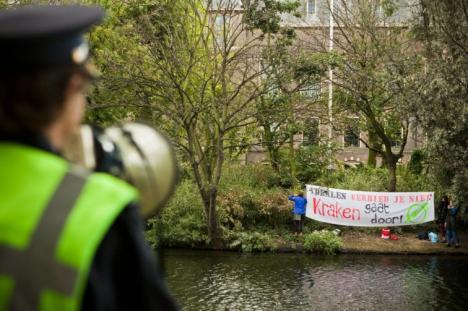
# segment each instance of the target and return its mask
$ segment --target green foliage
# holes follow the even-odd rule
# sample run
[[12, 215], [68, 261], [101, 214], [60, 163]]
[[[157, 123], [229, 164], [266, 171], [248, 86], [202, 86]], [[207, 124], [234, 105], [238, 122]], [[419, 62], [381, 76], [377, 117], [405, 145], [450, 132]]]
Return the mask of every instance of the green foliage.
[[[288, 191], [278, 187], [269, 188], [272, 176], [278, 176], [268, 165], [225, 165], [224, 169], [226, 173], [221, 180], [217, 207], [220, 236], [227, 247], [245, 252], [274, 251], [281, 245], [289, 245], [299, 242], [291, 233], [292, 214], [291, 216], [292, 203], [287, 200]], [[155, 238], [160, 236], [160, 243], [165, 245], [190, 247], [206, 245], [209, 241], [205, 221], [204, 209], [198, 195], [197, 188], [191, 178], [185, 178], [159, 219], [153, 219], [149, 221], [146, 238], [154, 247], [159, 241]], [[331, 172], [326, 171], [314, 182], [317, 184], [337, 188], [370, 191], [385, 191], [387, 180], [387, 173], [385, 169], [364, 167], [353, 169], [342, 169]], [[333, 237], [329, 234], [336, 226], [308, 219], [305, 224], [304, 234], [305, 250], [310, 251], [328, 253], [336, 252], [340, 248], [339, 237]], [[445, 192], [428, 174], [414, 174], [404, 166], [399, 166], [397, 171], [398, 177], [398, 191], [435, 191], [438, 198]], [[353, 229], [346, 230], [355, 230], [375, 234], [375, 229]]]
[[386, 17], [390, 17], [398, 10], [398, 6], [395, 0], [382, 0], [381, 3], [380, 1], [381, 7]]
[[414, 174], [421, 174], [422, 170], [423, 170], [425, 158], [426, 156], [423, 150], [419, 149], [416, 149], [412, 151], [412, 152], [410, 160], [408, 164], [408, 169]]
[[315, 231], [311, 233], [305, 234], [304, 239], [304, 249], [309, 252], [320, 253], [330, 255], [335, 254], [341, 250], [342, 246], [342, 240], [338, 235], [337, 231], [320, 230], [322, 231]]
[[[190, 180], [184, 180], [180, 185], [165, 209], [163, 211], [159, 219], [153, 219], [149, 222], [150, 226], [150, 231], [153, 230], [154, 234], [161, 233], [160, 241], [165, 245], [174, 246], [192, 246], [203, 245], [208, 242], [208, 238], [203, 207], [197, 188]], [[162, 226], [159, 228], [156, 226]]]
[[233, 232], [229, 238], [229, 248], [234, 249], [238, 249], [244, 252], [261, 252], [266, 251], [272, 249], [273, 244], [272, 243], [272, 238], [269, 234], [260, 232]]
[[359, 167], [360, 168], [339, 169], [323, 175], [318, 179], [318, 184], [329, 187], [354, 190], [371, 191], [385, 191], [388, 178], [388, 174], [386, 170], [381, 168]]
[[284, 34], [288, 35], [288, 29], [284, 30], [280, 26], [281, 18], [278, 12], [290, 13], [294, 13], [300, 5], [300, 2], [296, 0], [288, 0], [284, 1], [278, 0], [264, 0], [262, 1], [254, 0], [252, 1], [247, 1], [244, 4], [245, 13], [243, 17], [246, 24], [250, 26], [251, 29], [258, 29], [267, 34], [277, 34], [283, 30]]
[[297, 174], [296, 176], [300, 182], [304, 184], [313, 182], [322, 176], [326, 171], [329, 164], [329, 156], [328, 147], [321, 145], [311, 145], [313, 146], [301, 147], [295, 154], [296, 158]]
[[[418, 55], [417, 44], [406, 27], [395, 27], [394, 13], [403, 5], [397, 1], [373, 1], [358, 1], [351, 6], [338, 10], [335, 20], [337, 24], [335, 41], [337, 45], [342, 46], [341, 37], [347, 37], [346, 46], [341, 53], [342, 58], [334, 72], [337, 95], [345, 100], [334, 101], [337, 113], [343, 112], [341, 119], [349, 119], [350, 115], [360, 118], [359, 125], [361, 130], [373, 134], [359, 137], [374, 151], [386, 159], [389, 176], [387, 190], [394, 192], [396, 187], [395, 168], [404, 151], [411, 122], [420, 106], [425, 104], [418, 93], [424, 82], [416, 77], [425, 71], [425, 63], [424, 58]], [[334, 119], [339, 120], [340, 116], [335, 115]]]
[[269, 180], [275, 173], [271, 167], [267, 165], [241, 165], [227, 164], [224, 168], [225, 175], [223, 174], [220, 185], [220, 190], [230, 190], [234, 186], [239, 186], [257, 188], [266, 188], [269, 184]]
[[[324, 174], [317, 180], [317, 184], [333, 188], [367, 191], [386, 191], [386, 186], [388, 182], [388, 173], [386, 169], [382, 168], [362, 167], [357, 168], [339, 169]], [[435, 191], [438, 196], [443, 192], [442, 188], [430, 175], [424, 174], [414, 174], [410, 169], [400, 165], [397, 169], [397, 191], [405, 192], [430, 191]]]
[[466, 52], [468, 48], [468, 34], [466, 20], [466, 0], [441, 1], [419, 0], [419, 15], [413, 26], [413, 30], [417, 37], [424, 45], [421, 51], [429, 64], [426, 72], [417, 78], [424, 82], [419, 94], [424, 103], [418, 110], [419, 118], [428, 138], [426, 151], [428, 171], [432, 178], [448, 191], [459, 204], [462, 217], [468, 220], [468, 191], [467, 193], [468, 167], [468, 111], [466, 107], [466, 101], [468, 74], [468, 60]]
[[291, 205], [287, 198], [287, 194], [284, 190], [277, 188], [269, 188], [272, 176], [276, 176], [270, 167], [262, 165], [250, 166], [226, 166], [224, 175], [220, 185], [220, 190], [218, 206], [219, 222], [223, 227], [232, 230], [253, 229], [264, 226], [272, 228], [277, 228], [286, 226], [290, 222]]
[[399, 177], [398, 181], [397, 186], [398, 191], [407, 192], [430, 191], [435, 191], [437, 195], [443, 192], [440, 187], [435, 180], [430, 177], [430, 175], [422, 174], [415, 174], [408, 168], [402, 167], [398, 167], [397, 173]]
[[291, 66], [292, 72], [293, 77], [298, 81], [302, 81], [304, 79], [308, 79], [312, 76], [317, 76], [322, 75], [326, 72], [327, 66], [333, 62], [331, 56], [323, 53], [305, 54], [306, 53], [298, 55], [295, 59], [288, 59], [289, 65]]
[[231, 2], [225, 1], [221, 11], [214, 13], [209, 6], [210, 2], [202, 0], [112, 1], [101, 2], [107, 7], [109, 17], [104, 25], [97, 27], [90, 37], [93, 44], [97, 65], [104, 74], [90, 98], [91, 110], [87, 117], [88, 121], [103, 124], [112, 123], [118, 120], [143, 120], [155, 125], [171, 138], [189, 163], [193, 178], [197, 181], [198, 191], [207, 212], [207, 224], [211, 238], [217, 236], [216, 217], [216, 199], [223, 162], [227, 159], [236, 157], [244, 150], [255, 133], [249, 126], [253, 123], [248, 121], [253, 115], [253, 101], [263, 93], [254, 83], [264, 70], [256, 65], [257, 59], [245, 56], [257, 51], [262, 55], [264, 32], [274, 33], [277, 40], [285, 38], [283, 43], [293, 38], [294, 32], [280, 24], [281, 12], [289, 12], [295, 8], [289, 1], [263, 1], [261, 5], [251, 2], [256, 7], [254, 20], [259, 21], [260, 15], [265, 18], [266, 24], [252, 26], [262, 31], [252, 31], [247, 41], [244, 36], [249, 30], [245, 23], [236, 24], [243, 14]]
[[283, 172], [273, 174], [269, 176], [268, 181], [268, 187], [271, 188], [279, 187], [281, 188], [288, 189], [292, 187], [293, 185], [293, 181], [289, 172]]

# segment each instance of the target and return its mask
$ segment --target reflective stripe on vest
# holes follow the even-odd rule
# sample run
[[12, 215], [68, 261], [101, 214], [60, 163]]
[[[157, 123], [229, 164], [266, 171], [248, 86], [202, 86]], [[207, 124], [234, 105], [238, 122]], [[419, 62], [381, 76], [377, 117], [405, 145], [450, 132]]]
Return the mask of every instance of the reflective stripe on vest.
[[68, 171], [68, 164], [62, 159], [52, 154], [24, 146], [0, 143], [0, 310], [78, 310], [80, 304], [94, 255], [105, 234], [117, 216], [128, 203], [136, 199], [136, 191], [124, 182], [104, 174], [93, 174], [88, 178]]

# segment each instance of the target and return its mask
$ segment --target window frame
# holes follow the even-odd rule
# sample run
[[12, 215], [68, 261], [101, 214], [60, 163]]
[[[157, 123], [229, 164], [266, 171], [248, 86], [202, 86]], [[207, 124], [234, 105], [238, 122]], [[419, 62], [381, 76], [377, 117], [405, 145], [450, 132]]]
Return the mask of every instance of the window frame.
[[[317, 15], [317, 1], [315, 0], [306, 0], [306, 17], [309, 18]], [[312, 14], [309, 10], [310, 6], [313, 2], [313, 11]]]
[[304, 97], [309, 99], [313, 98], [317, 98], [321, 95], [322, 91], [322, 85], [321, 81], [316, 81], [312, 83], [308, 83], [302, 87], [299, 91], [300, 95]]
[[[346, 136], [347, 138], [347, 131], [351, 129], [354, 126], [351, 124], [344, 129], [343, 134], [343, 147], [346, 148], [361, 148], [361, 139], [362, 131], [360, 130], [358, 125], [355, 125], [357, 130], [358, 130], [358, 135], [353, 135], [356, 137], [357, 141], [357, 145], [351, 144], [347, 145]], [[351, 120], [352, 119], [356, 121], [360, 118], [356, 116], [352, 117], [346, 117]]]
[[320, 145], [320, 129], [321, 121], [319, 117], [313, 116], [304, 121], [304, 126], [309, 122], [316, 122], [316, 142], [314, 143], [309, 143], [309, 141], [308, 136], [306, 140], [305, 130], [302, 131], [302, 134], [301, 145], [305, 147], [316, 146]]

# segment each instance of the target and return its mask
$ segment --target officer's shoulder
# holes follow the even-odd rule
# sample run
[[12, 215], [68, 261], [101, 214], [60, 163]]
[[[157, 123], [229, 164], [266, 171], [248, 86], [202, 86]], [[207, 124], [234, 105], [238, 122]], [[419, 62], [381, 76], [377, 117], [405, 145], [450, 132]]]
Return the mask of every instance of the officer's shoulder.
[[135, 191], [136, 193], [136, 189], [132, 186], [126, 182], [109, 174], [97, 172], [98, 173], [93, 173], [88, 177], [88, 181], [94, 185], [95, 186], [97, 186], [111, 190], [118, 190]]

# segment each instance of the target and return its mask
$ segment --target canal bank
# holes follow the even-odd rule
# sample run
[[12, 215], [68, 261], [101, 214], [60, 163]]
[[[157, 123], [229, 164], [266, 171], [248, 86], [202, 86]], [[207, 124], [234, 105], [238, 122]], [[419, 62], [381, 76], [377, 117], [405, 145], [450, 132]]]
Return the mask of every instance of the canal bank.
[[[344, 231], [338, 237], [341, 242], [341, 246], [336, 253], [347, 254], [366, 254], [370, 255], [375, 254], [400, 255], [459, 255], [468, 256], [468, 232], [462, 232], [459, 234], [461, 243], [459, 248], [451, 247], [447, 247], [445, 243], [432, 243], [428, 240], [421, 240], [417, 238], [417, 232], [406, 232], [398, 234], [398, 240], [382, 239], [379, 234], [359, 231]], [[288, 234], [277, 234], [268, 244], [252, 238], [247, 242], [254, 244], [247, 247], [241, 243], [232, 243], [232, 241], [222, 240], [214, 246], [205, 244], [193, 245], [180, 244], [174, 245], [165, 245], [165, 248], [192, 249], [193, 250], [207, 250], [250, 253], [268, 252], [273, 253], [323, 253], [321, 250], [315, 251], [308, 249], [304, 245], [305, 236], [301, 236], [295, 237]], [[256, 233], [251, 232], [245, 235], [251, 237], [255, 237]], [[262, 233], [258, 232], [257, 235], [261, 237]], [[265, 243], [262, 247], [261, 243]]]
[[346, 232], [342, 235], [343, 247], [341, 251], [343, 253], [358, 254], [396, 254], [419, 255], [434, 255], [438, 254], [442, 255], [468, 255], [468, 233], [464, 232], [459, 234], [461, 243], [459, 248], [451, 247], [447, 247], [445, 243], [432, 243], [428, 240], [421, 240], [417, 238], [417, 233], [413, 232], [398, 234], [398, 240], [385, 240], [374, 234], [369, 234], [358, 232]]
[[[421, 240], [417, 238], [417, 233], [403, 233], [398, 236], [398, 240], [382, 239], [379, 235], [353, 231], [342, 233], [341, 238], [342, 242], [342, 246], [338, 253], [347, 254], [365, 254], [412, 255], [468, 255], [468, 233], [464, 232], [460, 234], [460, 241], [462, 242], [458, 248], [452, 247], [447, 247], [446, 243], [432, 243], [428, 240]], [[300, 253], [305, 252], [302, 238], [298, 237], [295, 241], [281, 241], [275, 252], [284, 253]]]

